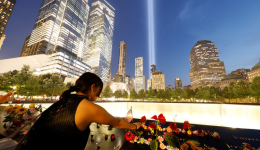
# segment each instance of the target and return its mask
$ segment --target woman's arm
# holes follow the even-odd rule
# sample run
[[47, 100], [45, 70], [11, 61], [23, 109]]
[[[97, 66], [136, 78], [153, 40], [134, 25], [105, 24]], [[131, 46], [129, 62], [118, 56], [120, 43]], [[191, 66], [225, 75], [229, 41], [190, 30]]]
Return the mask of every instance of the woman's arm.
[[102, 107], [86, 100], [82, 100], [82, 101], [79, 105], [77, 111], [79, 111], [79, 114], [83, 115], [87, 124], [94, 122], [101, 124], [105, 124], [110, 125], [116, 128], [129, 129], [138, 129], [141, 125], [141, 123], [136, 123], [132, 124], [122, 119], [115, 117], [110, 114]]
[[12, 90], [10, 93], [9, 91], [6, 95], [0, 96], [0, 104], [4, 103], [9, 100], [12, 94]]

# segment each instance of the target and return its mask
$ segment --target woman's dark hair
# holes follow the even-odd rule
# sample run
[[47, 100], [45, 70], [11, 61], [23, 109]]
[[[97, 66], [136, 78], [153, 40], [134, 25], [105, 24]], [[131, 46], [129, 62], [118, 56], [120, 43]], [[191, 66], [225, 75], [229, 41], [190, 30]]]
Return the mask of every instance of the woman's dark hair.
[[91, 85], [95, 84], [96, 87], [100, 87], [100, 90], [97, 96], [99, 96], [103, 88], [103, 83], [101, 79], [95, 74], [90, 72], [87, 72], [83, 74], [76, 80], [75, 86], [71, 86], [69, 90], [64, 91], [60, 97], [60, 100], [64, 102], [66, 102], [68, 101], [70, 97], [70, 93], [74, 91], [79, 92], [86, 93], [91, 87]]

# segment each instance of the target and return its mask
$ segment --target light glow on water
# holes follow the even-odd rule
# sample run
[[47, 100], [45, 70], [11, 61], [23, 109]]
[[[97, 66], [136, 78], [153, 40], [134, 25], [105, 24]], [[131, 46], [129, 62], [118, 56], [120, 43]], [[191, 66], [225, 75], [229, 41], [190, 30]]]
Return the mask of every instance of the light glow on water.
[[147, 0], [148, 12], [148, 36], [149, 52], [149, 75], [151, 80], [151, 74], [150, 70], [151, 64], [156, 64], [155, 61], [155, 41], [154, 36], [155, 38], [154, 33], [154, 0]]

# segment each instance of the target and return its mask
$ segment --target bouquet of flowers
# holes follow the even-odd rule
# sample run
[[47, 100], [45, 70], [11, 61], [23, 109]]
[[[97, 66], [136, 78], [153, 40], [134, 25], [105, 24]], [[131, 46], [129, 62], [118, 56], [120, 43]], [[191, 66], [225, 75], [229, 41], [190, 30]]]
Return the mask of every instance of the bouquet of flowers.
[[4, 108], [4, 110], [7, 114], [4, 120], [2, 121], [6, 123], [2, 126], [6, 129], [7, 132], [11, 134], [12, 133], [16, 130], [22, 126], [22, 124], [26, 122], [27, 121], [31, 120], [38, 111], [42, 112], [42, 106], [40, 105], [37, 107], [35, 107], [35, 103], [34, 105], [33, 103], [29, 105], [29, 108], [24, 107], [23, 104], [19, 105], [17, 104], [13, 106], [11, 105], [7, 106], [9, 107]]
[[[185, 135], [189, 137], [196, 136], [205, 137], [209, 137], [211, 136], [217, 140], [221, 139], [220, 138], [219, 134], [216, 132], [211, 132], [203, 130], [202, 131], [198, 130], [191, 131], [193, 126], [187, 121], [184, 121], [182, 129], [177, 127], [176, 123], [170, 123], [170, 125], [166, 128], [162, 128], [160, 124], [164, 124], [166, 123], [166, 119], [163, 114], [159, 114], [158, 116], [155, 115], [150, 118], [155, 120], [155, 122], [150, 122], [148, 126], [147, 127], [145, 123], [146, 121], [146, 116], [141, 117], [142, 127], [144, 130], [144, 132], [149, 132], [151, 136], [151, 138], [145, 139], [142, 137], [143, 133], [142, 131], [136, 132], [135, 134], [130, 131], [129, 131], [125, 134], [126, 140], [130, 142], [130, 143], [134, 143], [135, 142], [143, 144], [144, 143], [149, 145], [152, 150], [158, 150], [158, 146], [160, 149], [177, 150], [189, 150], [191, 149], [196, 150], [194, 149], [201, 150], [217, 150], [213, 147], [201, 146], [202, 145], [198, 142], [190, 139], [191, 138], [187, 139], [179, 138], [184, 135]], [[158, 132], [164, 133], [161, 135], [163, 136], [158, 136]], [[167, 143], [167, 145], [164, 144]]]

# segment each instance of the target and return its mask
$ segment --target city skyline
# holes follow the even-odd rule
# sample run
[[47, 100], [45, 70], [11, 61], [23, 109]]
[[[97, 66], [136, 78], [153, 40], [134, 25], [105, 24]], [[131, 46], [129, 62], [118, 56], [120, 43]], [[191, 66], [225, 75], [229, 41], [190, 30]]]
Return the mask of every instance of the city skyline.
[[[204, 3], [200, 2], [196, 3], [191, 0], [184, 2], [169, 2], [155, 1], [155, 36], [156, 66], [165, 73], [166, 85], [174, 85], [174, 80], [177, 76], [181, 78], [184, 86], [190, 84], [189, 73], [190, 66], [189, 57], [189, 53], [196, 42], [200, 40], [208, 40], [213, 41], [218, 48], [221, 59], [225, 64], [226, 72], [228, 74], [232, 71], [242, 68], [251, 69], [258, 61], [259, 55], [256, 55], [260, 47], [258, 43], [260, 31], [260, 20], [255, 20], [255, 16], [260, 14], [257, 7], [260, 2], [236, 2], [236, 7], [234, 7], [232, 2], [213, 1]], [[107, 0], [116, 10], [117, 14], [115, 18], [111, 68], [112, 78], [118, 70], [118, 58], [119, 54], [117, 45], [121, 41], [127, 41], [129, 52], [127, 58], [127, 68], [126, 73], [132, 77], [134, 76], [134, 59], [138, 57], [143, 57], [144, 61], [144, 75], [148, 77], [150, 68], [149, 63], [147, 29], [147, 14], [146, 10], [147, 2], [134, 2], [126, 1], [122, 2]], [[22, 48], [26, 37], [31, 33], [36, 19], [41, 2], [25, 0], [22, 2], [18, 1], [15, 6], [4, 33], [7, 35], [0, 53], [0, 59], [19, 57]], [[247, 12], [240, 12], [244, 7], [249, 8]], [[131, 12], [134, 7], [136, 12]]]

